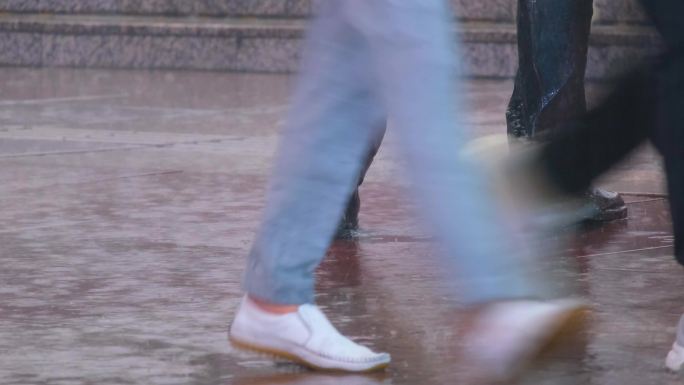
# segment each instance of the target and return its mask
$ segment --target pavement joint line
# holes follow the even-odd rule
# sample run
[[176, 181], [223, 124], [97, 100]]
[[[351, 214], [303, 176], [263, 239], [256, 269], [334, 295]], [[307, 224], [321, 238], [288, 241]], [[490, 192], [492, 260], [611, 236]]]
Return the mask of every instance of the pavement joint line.
[[5, 230], [0, 229], [0, 234], [9, 234], [26, 231], [33, 230], [39, 230], [44, 228], [48, 228], [69, 226], [76, 225], [98, 221], [102, 221], [98, 219], [90, 219], [88, 220], [76, 221], [68, 223], [49, 224], [30, 226]]
[[186, 116], [190, 116], [194, 117], [215, 114], [220, 114], [228, 112], [233, 112], [233, 109], [197, 109], [191, 108], [169, 107], [135, 106], [120, 106], [119, 108], [126, 110], [140, 111], [161, 112], [172, 112], [176, 115], [184, 116], [183, 114], [187, 114]]
[[167, 148], [179, 145], [192, 145], [209, 144], [222, 143], [226, 141], [233, 141], [232, 137], [224, 139], [213, 139], [194, 141], [174, 142], [164, 143], [129, 144], [128, 146], [102, 148], [98, 149], [78, 150], [33, 153], [11, 154], [0, 155], [0, 159], [30, 157], [40, 157], [58, 155], [73, 155], [91, 153], [122, 151], [129, 151], [138, 149], [155, 148]]
[[672, 245], [669, 245], [665, 246], [658, 246], [636, 249], [632, 249], [612, 252], [602, 253], [590, 254], [578, 256], [578, 257], [583, 258], [611, 255], [626, 253], [642, 251], [656, 250], [658, 249], [671, 248], [675, 247]]
[[123, 179], [128, 179], [142, 177], [155, 176], [162, 175], [179, 174], [185, 172], [182, 170], [162, 170], [164, 171], [151, 172], [138, 174], [134, 174], [124, 175], [106, 178], [79, 181], [75, 182], [65, 183], [59, 183], [52, 185], [44, 186], [47, 187], [83, 184], [96, 183], [109, 181]]
[[633, 204], [637, 204], [644, 203], [660, 201], [667, 200], [667, 198], [666, 197], [662, 197], [660, 198], [655, 198], [642, 200], [629, 202], [626, 202], [627, 205]]
[[[26, 129], [18, 128], [4, 129], [0, 128], [0, 140], [23, 140], [69, 142], [92, 143], [105, 143], [111, 146], [118, 145], [160, 145], [206, 143], [213, 143], [225, 141], [243, 140], [244, 136], [237, 136], [230, 134], [203, 134], [182, 132], [164, 131], [126, 130], [103, 130], [83, 127], [75, 128], [64, 126], [40, 125]], [[103, 122], [86, 122], [90, 124]]]
[[183, 173], [183, 170], [163, 170], [161, 171], [151, 172], [139, 174], [134, 174], [117, 176], [105, 178], [88, 180], [83, 180], [70, 182], [58, 183], [36, 186], [21, 188], [13, 191], [15, 193], [27, 193], [31, 191], [46, 189], [63, 186], [81, 185], [95, 183], [105, 182], [124, 179], [129, 179], [143, 177], [178, 174]]
[[664, 193], [659, 193], [639, 192], [618, 192], [619, 194], [629, 196], [640, 196], [656, 198], [668, 198], [668, 194]]
[[91, 153], [120, 151], [127, 151], [144, 148], [158, 146], [153, 144], [152, 145], [148, 144], [149, 145], [136, 145], [117, 147], [112, 147], [96, 149], [81, 150], [61, 151], [50, 152], [32, 153], [14, 154], [10, 154], [0, 155], [0, 159], [16, 158], [27, 157], [40, 157], [58, 155], [69, 155]]
[[667, 271], [650, 270], [638, 269], [620, 268], [598, 267], [592, 267], [593, 270], [608, 271], [615, 271], [633, 273], [638, 273], [661, 274], [668, 274], [671, 272]]
[[0, 101], [0, 106], [34, 105], [36, 104], [55, 103], [59, 103], [77, 101], [88, 101], [92, 100], [113, 99], [124, 98], [130, 96], [125, 93], [123, 94], [106, 94], [102, 95], [80, 96], [70, 97], [54, 98], [36, 99], [18, 100], [4, 101]]

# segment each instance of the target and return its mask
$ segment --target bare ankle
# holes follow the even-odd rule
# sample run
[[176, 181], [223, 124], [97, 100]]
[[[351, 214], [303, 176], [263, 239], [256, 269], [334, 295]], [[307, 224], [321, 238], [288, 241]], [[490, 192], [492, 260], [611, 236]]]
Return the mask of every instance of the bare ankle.
[[266, 312], [274, 314], [286, 314], [296, 312], [299, 306], [300, 305], [288, 305], [276, 304], [263, 300], [253, 297], [255, 296], [248, 295], [249, 300], [256, 306], [260, 309]]

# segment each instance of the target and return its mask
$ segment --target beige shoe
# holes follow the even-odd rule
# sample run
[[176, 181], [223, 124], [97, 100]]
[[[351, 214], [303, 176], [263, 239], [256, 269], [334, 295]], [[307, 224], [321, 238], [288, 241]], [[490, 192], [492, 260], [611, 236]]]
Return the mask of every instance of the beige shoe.
[[566, 299], [550, 301], [522, 300], [501, 302], [489, 305], [478, 311], [471, 320], [471, 324], [463, 334], [464, 344], [464, 358], [477, 379], [489, 381], [507, 381], [519, 375], [555, 338], [581, 321], [588, 307], [583, 301]]

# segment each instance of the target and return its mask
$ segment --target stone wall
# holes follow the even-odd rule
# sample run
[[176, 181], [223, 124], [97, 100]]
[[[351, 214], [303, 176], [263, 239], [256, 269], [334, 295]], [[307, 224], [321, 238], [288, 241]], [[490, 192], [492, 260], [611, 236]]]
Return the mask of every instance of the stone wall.
[[[0, 0], [0, 65], [188, 69], [269, 72], [288, 72], [296, 70], [303, 32], [312, 9], [311, 0]], [[515, 22], [516, 0], [452, 0], [457, 18], [462, 21], [459, 29], [463, 45], [462, 53], [467, 75], [485, 77], [509, 77], [514, 74], [516, 65]], [[658, 39], [648, 26], [645, 18], [634, 0], [595, 0], [595, 23], [589, 60], [588, 76], [598, 78], [609, 77], [625, 65], [657, 51]]]

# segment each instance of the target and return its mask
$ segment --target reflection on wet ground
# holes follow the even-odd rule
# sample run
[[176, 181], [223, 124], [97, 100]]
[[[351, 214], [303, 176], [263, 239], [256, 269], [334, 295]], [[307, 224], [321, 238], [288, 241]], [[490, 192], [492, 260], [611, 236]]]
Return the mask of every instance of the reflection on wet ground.
[[[460, 316], [440, 286], [429, 240], [413, 220], [412, 206], [401, 193], [403, 183], [395, 174], [399, 164], [393, 157], [391, 130], [362, 190], [362, 231], [356, 241], [336, 241], [318, 271], [317, 300], [341, 330], [360, 341], [391, 352], [395, 361], [385, 374], [348, 376], [311, 373], [295, 365], [233, 350], [225, 340], [228, 323], [240, 296], [241, 269], [263, 205], [263, 194], [279, 125], [286, 107], [289, 78], [282, 76], [180, 72], [8, 69], [0, 70], [0, 262], [0, 383], [7, 384], [412, 384], [457, 383], [465, 369], [453, 357], [459, 343], [454, 333]], [[662, 362], [673, 337], [676, 321], [683, 309], [684, 273], [671, 256], [672, 239], [657, 157], [645, 148], [603, 181], [601, 185], [628, 193], [630, 219], [571, 233], [569, 246], [548, 256], [548, 265], [573, 282], [572, 289], [589, 297], [595, 309], [588, 329], [582, 339], [566, 340], [520, 382], [532, 384], [679, 384], [681, 377], [664, 372]], [[466, 86], [474, 115], [464, 118], [479, 135], [504, 131], [504, 109], [512, 86], [509, 81], [472, 81]]]

